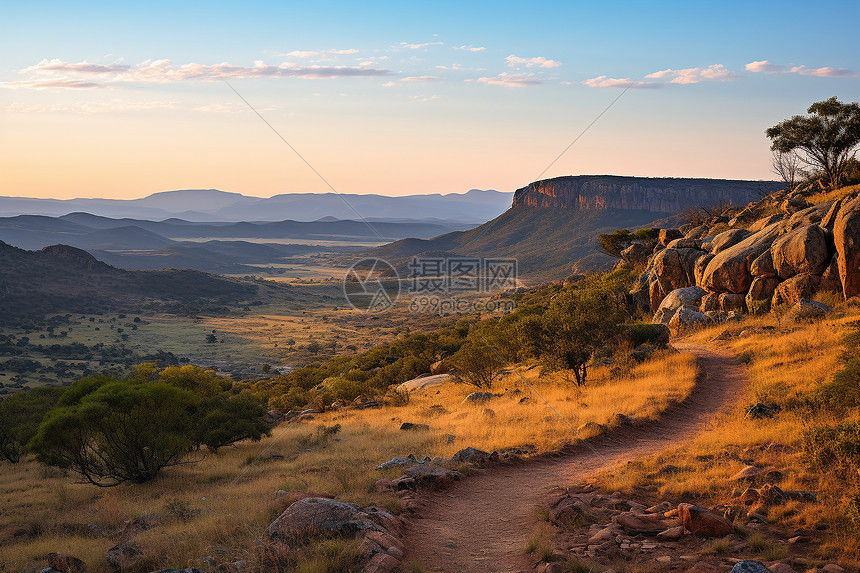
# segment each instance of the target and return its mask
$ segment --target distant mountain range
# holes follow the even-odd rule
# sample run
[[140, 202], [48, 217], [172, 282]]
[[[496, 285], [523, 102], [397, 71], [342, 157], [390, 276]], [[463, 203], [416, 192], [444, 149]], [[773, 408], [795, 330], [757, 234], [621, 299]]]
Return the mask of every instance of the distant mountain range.
[[211, 189], [191, 189], [155, 193], [146, 197], [132, 200], [85, 198], [63, 200], [0, 196], [0, 216], [34, 215], [59, 216], [80, 212], [107, 217], [158, 220], [177, 218], [192, 222], [276, 221], [289, 220], [306, 222], [329, 218], [340, 220], [378, 220], [416, 219], [479, 224], [497, 216], [510, 206], [513, 193], [474, 189], [464, 193], [389, 196], [324, 193], [301, 193], [276, 195], [270, 198], [249, 197], [242, 194]]

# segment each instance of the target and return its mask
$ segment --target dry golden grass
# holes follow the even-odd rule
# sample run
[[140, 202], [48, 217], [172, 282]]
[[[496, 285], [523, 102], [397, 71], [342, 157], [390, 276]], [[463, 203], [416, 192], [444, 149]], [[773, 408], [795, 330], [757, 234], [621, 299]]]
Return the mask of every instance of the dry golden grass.
[[850, 186], [845, 186], [832, 191], [824, 191], [814, 194], [807, 198], [808, 202], [811, 204], [818, 204], [830, 201], [835, 201], [853, 194], [860, 192], [860, 185], [854, 185]]
[[[258, 443], [247, 442], [205, 456], [202, 462], [166, 469], [156, 481], [141, 485], [124, 485], [107, 490], [72, 483], [75, 478], [28, 460], [16, 465], [4, 464], [0, 479], [0, 571], [22, 571], [34, 562], [41, 568], [49, 551], [67, 552], [86, 561], [91, 573], [107, 573], [110, 569], [102, 556], [119, 540], [117, 534], [102, 536], [87, 524], [110, 530], [139, 515], [155, 525], [134, 539], [152, 557], [151, 570], [200, 566], [202, 558], [210, 554], [221, 562], [240, 560], [258, 562], [260, 546], [254, 541], [285, 506], [276, 493], [279, 489], [329, 493], [344, 501], [381, 504], [396, 513], [401, 508], [394, 495], [374, 493], [373, 484], [381, 477], [397, 477], [398, 470], [376, 471], [375, 466], [396, 456], [447, 456], [467, 445], [488, 450], [533, 444], [539, 451], [556, 448], [580, 437], [573, 429], [587, 422], [609, 423], [616, 412], [639, 418], [653, 418], [670, 404], [681, 400], [692, 390], [697, 371], [693, 357], [675, 353], [632, 368], [627, 376], [610, 381], [607, 370], [595, 369], [589, 387], [578, 389], [557, 377], [538, 377], [537, 368], [524, 372], [522, 380], [514, 371], [506, 375], [492, 391], [505, 394], [483, 405], [464, 404], [462, 399], [475, 388], [454, 384], [413, 394], [407, 406], [388, 405], [376, 410], [341, 410], [318, 415], [314, 421], [277, 427], [272, 436]], [[400, 431], [402, 420], [429, 424], [430, 431]], [[342, 430], [333, 436], [321, 437], [319, 427], [340, 424]], [[442, 405], [447, 412], [437, 415], [429, 406]], [[312, 559], [304, 568], [310, 571], [316, 567]], [[348, 548], [330, 547], [331, 552], [352, 550]], [[456, 435], [453, 445], [448, 443], [447, 434]]]
[[[748, 317], [740, 324], [706, 329], [689, 337], [695, 342], [706, 343], [727, 330], [730, 334], [728, 340], [712, 342], [724, 345], [737, 354], [747, 366], [751, 384], [746, 394], [730, 412], [716, 419], [711, 429], [704, 432], [693, 441], [655, 457], [601, 475], [599, 481], [604, 487], [630, 492], [636, 487], [645, 487], [656, 491], [662, 498], [674, 501], [702, 499], [704, 503], [722, 503], [739, 494], [748, 484], [729, 480], [737, 471], [750, 464], [778, 470], [783, 476], [774, 483], [785, 490], [799, 489], [819, 492], [818, 503], [790, 503], [771, 508], [768, 515], [771, 520], [793, 525], [813, 528], [824, 523], [840, 523], [833, 501], [839, 498], [841, 488], [831, 477], [814, 472], [804, 460], [801, 452], [800, 439], [804, 429], [815, 423], [831, 423], [838, 421], [828, 412], [803, 407], [803, 400], [840, 368], [839, 354], [847, 323], [860, 319], [860, 309], [842, 304], [823, 320], [801, 323], [778, 321], [775, 316]], [[754, 419], [745, 416], [745, 408], [759, 402], [780, 405], [783, 409], [772, 418]], [[842, 539], [837, 546], [842, 557], [857, 557], [858, 540]]]

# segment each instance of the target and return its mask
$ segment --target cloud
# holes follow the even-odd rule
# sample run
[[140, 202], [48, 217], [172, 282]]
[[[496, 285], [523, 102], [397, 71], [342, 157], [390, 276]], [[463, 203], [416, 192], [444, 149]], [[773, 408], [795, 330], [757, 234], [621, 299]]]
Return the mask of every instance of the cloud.
[[794, 66], [791, 67], [772, 63], [766, 60], [754, 61], [746, 64], [745, 70], [755, 73], [776, 74], [797, 73], [803, 75], [809, 75], [821, 77], [855, 77], [858, 75], [855, 71], [844, 68], [823, 67], [817, 68], [808, 68], [804, 65]]
[[383, 84], [382, 83], [382, 87], [393, 87], [396, 85], [395, 82], [391, 81], [389, 81]]
[[661, 79], [672, 78], [670, 83], [681, 84], [690, 84], [697, 83], [703, 80], [732, 81], [737, 79], [738, 75], [725, 68], [724, 64], [715, 64], [704, 68], [668, 69], [652, 73], [644, 77], [651, 79]]
[[461, 50], [473, 52], [478, 52], [486, 50], [486, 48], [484, 47], [476, 47], [463, 45], [461, 46], [456, 46], [452, 48], [456, 50]]
[[523, 87], [543, 84], [541, 80], [534, 77], [534, 74], [512, 74], [502, 73], [495, 77], [482, 77], [475, 80], [479, 83], [509, 87]]
[[355, 49], [346, 49], [342, 50], [333, 50], [311, 51], [306, 51], [296, 50], [283, 54], [277, 54], [280, 56], [292, 58], [302, 58], [325, 57], [337, 55], [351, 55], [359, 53], [359, 50]]
[[424, 75], [426, 76], [415, 76], [405, 77], [400, 79], [401, 82], [416, 82], [433, 81], [441, 79], [437, 76]]
[[[636, 81], [629, 78], [613, 78], [603, 75], [582, 81], [583, 85], [594, 88], [659, 88], [661, 84], [654, 82]], [[569, 84], [571, 82], [561, 82]]]
[[263, 78], [288, 78], [319, 79], [360, 76], [383, 76], [391, 74], [390, 70], [373, 68], [366, 66], [339, 66], [299, 65], [288, 61], [274, 66], [257, 60], [252, 66], [231, 64], [226, 62], [212, 65], [193, 63], [178, 65], [166, 59], [143, 62], [134, 66], [114, 64], [110, 65], [96, 65], [85, 62], [75, 63], [55, 59], [42, 61], [21, 71], [29, 76], [56, 78], [50, 81], [36, 79], [2, 84], [8, 87], [26, 87], [34, 89], [43, 89], [53, 87], [100, 87], [106, 82], [130, 82], [161, 83], [196, 79], [206, 81]]
[[562, 66], [561, 62], [543, 57], [524, 58], [513, 55], [509, 55], [505, 59], [508, 66], [513, 67], [521, 66], [528, 67], [552, 68]]
[[[180, 103], [176, 102], [153, 101], [147, 102], [131, 102], [120, 100], [101, 102], [83, 102], [60, 104], [24, 104], [16, 103], [0, 106], [0, 110], [9, 113], [68, 113], [89, 115], [101, 113], [145, 111], [156, 109], [181, 109]], [[215, 111], [198, 108], [193, 111]]]
[[443, 42], [439, 41], [435, 42], [415, 43], [400, 42], [399, 46], [400, 48], [409, 49], [415, 50], [437, 45], [443, 45]]
[[2, 87], [14, 89], [34, 89], [38, 90], [49, 89], [94, 89], [111, 87], [104, 84], [82, 80], [60, 79], [52, 79], [50, 80], [14, 81], [0, 84]]

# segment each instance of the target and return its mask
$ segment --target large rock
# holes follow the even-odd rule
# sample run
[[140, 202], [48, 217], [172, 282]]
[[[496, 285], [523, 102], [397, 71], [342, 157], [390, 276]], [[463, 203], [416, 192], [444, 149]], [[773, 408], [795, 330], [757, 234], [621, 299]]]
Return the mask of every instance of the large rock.
[[744, 240], [752, 234], [750, 231], [743, 229], [731, 229], [716, 235], [711, 242], [711, 246], [710, 250], [712, 254], [716, 254]]
[[684, 238], [679, 238], [671, 241], [666, 245], [666, 249], [693, 249], [702, 250], [702, 239]]
[[752, 281], [750, 267], [753, 261], [769, 248], [780, 232], [781, 222], [768, 227], [754, 234], [737, 244], [717, 254], [708, 264], [703, 275], [701, 286], [712, 292], [746, 293]]
[[114, 572], [119, 572], [129, 569], [138, 563], [145, 557], [144, 551], [135, 543], [120, 543], [112, 547], [106, 552], [105, 559]]
[[678, 505], [679, 519], [684, 527], [694, 535], [701, 538], [707, 538], [722, 537], [730, 534], [734, 532], [733, 526], [723, 516], [704, 508], [686, 503], [682, 503]]
[[373, 521], [368, 513], [356, 504], [341, 502], [325, 498], [306, 498], [292, 504], [265, 529], [264, 534], [268, 539], [284, 541], [301, 541], [319, 536], [336, 537], [353, 537], [361, 531], [377, 531], [381, 528]]
[[59, 573], [86, 573], [87, 569], [86, 563], [77, 557], [63, 553], [50, 553], [47, 560], [49, 568]]
[[810, 299], [819, 289], [821, 279], [818, 275], [804, 274], [800, 274], [780, 283], [775, 290], [771, 303], [772, 307], [786, 304], [793, 305], [797, 303], [802, 299]]
[[398, 385], [397, 389], [400, 391], [408, 390], [409, 391], [422, 390], [439, 386], [452, 381], [451, 375], [447, 374], [437, 374], [435, 375], [423, 376], [409, 380]]
[[685, 305], [689, 307], [699, 307], [702, 299], [707, 293], [704, 289], [696, 286], [679, 288], [672, 291], [664, 298], [654, 315], [651, 323], [655, 323], [669, 324], [672, 318], [681, 307]]
[[636, 515], [631, 512], [625, 512], [620, 514], [616, 518], [616, 522], [628, 533], [632, 535], [644, 534], [647, 535], [655, 535], [666, 530], [667, 524], [663, 521], [653, 517], [642, 515]]
[[768, 249], [753, 261], [750, 266], [750, 272], [753, 277], [777, 277], [777, 272], [774, 265], [771, 249]]
[[829, 306], [820, 302], [804, 299], [802, 299], [786, 312], [786, 319], [792, 319], [796, 321], [820, 319], [824, 317], [831, 310]]
[[767, 312], [770, 308], [772, 298], [779, 281], [776, 277], [755, 277], [746, 296], [745, 304], [750, 313], [754, 313]]
[[719, 296], [719, 309], [724, 312], [737, 311], [742, 313], [746, 312], [745, 297], [743, 294], [721, 293]]
[[807, 273], [820, 275], [826, 268], [830, 258], [827, 247], [825, 232], [819, 225], [815, 224], [798, 228], [776, 239], [770, 248], [774, 268], [778, 276], [783, 279], [787, 279], [799, 274]]
[[839, 273], [845, 299], [847, 299], [860, 294], [860, 195], [851, 200], [844, 203], [840, 208], [833, 227], [833, 232], [836, 250], [838, 254]]
[[842, 205], [844, 204], [846, 198], [841, 198], [833, 203], [827, 213], [820, 222], [820, 225], [824, 228], [832, 231], [835, 225], [837, 217]]
[[842, 285], [839, 273], [838, 253], [834, 253], [833, 257], [825, 270], [822, 274], [821, 278], [822, 278], [819, 288], [820, 291], [842, 294]]
[[707, 293], [702, 299], [699, 308], [700, 312], [706, 313], [711, 311], [715, 311], [719, 310], [720, 306], [720, 293]]
[[471, 447], [467, 447], [455, 453], [452, 457], [453, 460], [458, 462], [471, 464], [479, 466], [483, 466], [490, 462], [498, 459], [498, 454], [492, 453], [494, 454]]
[[676, 289], [695, 285], [695, 266], [698, 259], [707, 253], [696, 249], [684, 248], [678, 249], [668, 248], [661, 251], [654, 256], [654, 270], [663, 292], [668, 293]]
[[677, 229], [660, 229], [658, 237], [658, 244], [662, 245], [663, 247], [667, 246], [669, 242], [675, 239], [683, 237], [683, 234]]
[[769, 569], [759, 562], [748, 560], [736, 562], [730, 572], [731, 573], [771, 573], [770, 569]]
[[795, 213], [788, 220], [789, 224], [793, 227], [807, 226], [813, 224], [819, 224], [828, 212], [832, 205], [831, 201], [819, 204], [813, 205]]
[[694, 277], [696, 285], [701, 285], [704, 273], [707, 266], [714, 257], [715, 256], [709, 253], [702, 256], [697, 259], [694, 268]]
[[653, 242], [647, 243], [635, 242], [620, 252], [621, 258], [627, 263], [635, 267], [639, 267], [647, 265], [649, 258], [653, 252], [654, 246], [655, 246]]
[[673, 316], [668, 325], [671, 332], [676, 335], [692, 328], [703, 326], [711, 323], [711, 319], [703, 313], [683, 305]]
[[764, 217], [752, 223], [747, 229], [752, 233], [758, 232], [764, 228], [776, 223], [781, 222], [784, 218], [784, 214], [775, 214], [768, 217]]

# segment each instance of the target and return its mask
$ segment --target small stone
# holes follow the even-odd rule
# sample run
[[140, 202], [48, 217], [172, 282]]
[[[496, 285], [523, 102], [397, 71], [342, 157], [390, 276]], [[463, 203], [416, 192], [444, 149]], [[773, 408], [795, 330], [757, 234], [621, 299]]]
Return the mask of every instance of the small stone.
[[371, 559], [364, 568], [364, 573], [394, 573], [400, 565], [400, 560], [386, 553], [378, 553], [371, 558]]
[[810, 538], [805, 536], [799, 535], [789, 539], [788, 542], [791, 544], [806, 543], [810, 541]]
[[732, 568], [731, 573], [769, 573], [769, 569], [762, 564], [756, 561], [744, 560], [736, 563]]
[[657, 534], [657, 538], [661, 540], [674, 541], [680, 539], [684, 534], [685, 530], [684, 526], [676, 526], [661, 532]]
[[552, 563], [547, 563], [544, 569], [544, 573], [565, 573], [566, 570], [562, 564], [558, 562], [550, 562]]
[[672, 559], [670, 556], [660, 556], [655, 558], [655, 561], [662, 564], [666, 564], [671, 563]]
[[730, 534], [734, 532], [734, 528], [724, 517], [704, 508], [690, 504], [683, 503], [678, 506], [681, 523], [686, 529], [698, 537], [703, 538], [709, 538], [722, 537]]
[[772, 573], [797, 573], [793, 568], [786, 563], [782, 562], [778, 562], [770, 565], [768, 568]]
[[824, 573], [844, 573], [845, 569], [835, 564], [828, 564], [821, 568]]

